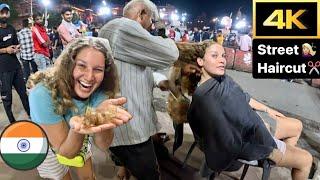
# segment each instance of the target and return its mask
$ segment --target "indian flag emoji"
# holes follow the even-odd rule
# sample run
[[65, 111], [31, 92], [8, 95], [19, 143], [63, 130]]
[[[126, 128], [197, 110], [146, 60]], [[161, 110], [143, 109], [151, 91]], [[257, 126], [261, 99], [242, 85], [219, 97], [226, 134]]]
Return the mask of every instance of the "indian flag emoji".
[[29, 170], [35, 168], [43, 162], [46, 157], [48, 150], [48, 142], [47, 137], [45, 133], [40, 126], [30, 121], [18, 121], [6, 127], [0, 138], [0, 153], [2, 158], [7, 165], [15, 169], [20, 170]]

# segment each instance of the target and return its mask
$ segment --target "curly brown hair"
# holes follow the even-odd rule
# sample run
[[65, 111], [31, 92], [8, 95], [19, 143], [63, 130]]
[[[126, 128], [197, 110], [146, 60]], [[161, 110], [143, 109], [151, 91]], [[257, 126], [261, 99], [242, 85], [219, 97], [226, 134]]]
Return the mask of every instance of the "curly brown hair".
[[[197, 61], [197, 57], [203, 58], [205, 54], [206, 49], [212, 45], [217, 43], [213, 41], [207, 40], [206, 41], [195, 43], [176, 43], [177, 46], [179, 51], [179, 56], [178, 60], [173, 64], [175, 65], [173, 66], [182, 68], [186, 64], [193, 64], [198, 66]], [[182, 90], [183, 93], [187, 93], [190, 95], [192, 95], [196, 88], [199, 81], [200, 81], [200, 77], [195, 74], [189, 74], [191, 75], [181, 77], [180, 82]]]
[[206, 41], [195, 43], [189, 43], [181, 42], [175, 44], [177, 45], [179, 52], [179, 57], [177, 63], [180, 62], [195, 64], [197, 64], [197, 59], [198, 57], [203, 58], [206, 50], [208, 47], [214, 44], [216, 44], [216, 42], [210, 40], [206, 40]]
[[103, 81], [96, 91], [100, 90], [104, 91], [106, 95], [110, 98], [114, 98], [119, 91], [119, 79], [116, 67], [114, 63], [114, 60], [111, 54], [111, 49], [108, 40], [101, 38], [88, 37], [86, 38], [80, 38], [75, 40], [71, 43], [66, 48], [57, 59], [59, 65], [45, 71], [39, 72], [30, 77], [28, 84], [32, 86], [36, 85], [37, 83], [42, 82], [51, 92], [53, 103], [55, 107], [55, 113], [62, 115], [66, 113], [68, 109], [76, 110], [74, 104], [72, 100], [72, 96], [74, 93], [74, 85], [73, 72], [75, 65], [75, 59], [79, 52], [87, 48], [93, 48], [99, 51], [104, 55], [105, 59], [105, 69]]

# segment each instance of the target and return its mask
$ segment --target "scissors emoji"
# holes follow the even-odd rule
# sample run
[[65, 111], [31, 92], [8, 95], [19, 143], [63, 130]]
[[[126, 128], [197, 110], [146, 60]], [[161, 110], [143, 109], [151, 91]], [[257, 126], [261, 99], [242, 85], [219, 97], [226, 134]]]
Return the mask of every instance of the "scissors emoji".
[[315, 62], [315, 64], [311, 61], [309, 61], [308, 64], [308, 66], [312, 68], [309, 73], [310, 76], [312, 72], [315, 71], [316, 71], [319, 76], [320, 74], [318, 68], [319, 66], [320, 68], [320, 61]]

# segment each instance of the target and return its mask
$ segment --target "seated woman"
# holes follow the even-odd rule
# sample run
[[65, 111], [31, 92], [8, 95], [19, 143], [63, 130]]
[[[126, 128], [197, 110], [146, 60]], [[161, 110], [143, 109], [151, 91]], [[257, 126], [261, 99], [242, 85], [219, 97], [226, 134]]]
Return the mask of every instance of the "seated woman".
[[[203, 53], [198, 54], [197, 63], [202, 68], [202, 73], [199, 87], [195, 91], [192, 98], [192, 102], [188, 111], [188, 120], [195, 136], [198, 140], [204, 151], [208, 167], [217, 172], [228, 169], [236, 159], [253, 160], [258, 160], [268, 158], [275, 162], [276, 166], [287, 167], [292, 168], [292, 178], [302, 180], [307, 179], [312, 163], [312, 157], [310, 153], [300, 148], [295, 146], [301, 132], [302, 127], [299, 121], [284, 117], [283, 115], [259, 103], [243, 92], [239, 85], [234, 82], [229, 76], [225, 75], [225, 71], [226, 61], [224, 48], [220, 45], [216, 43], [203, 43]], [[252, 108], [268, 112], [275, 120], [277, 124], [275, 132], [275, 138], [271, 136], [261, 118]], [[289, 132], [291, 128], [296, 132], [294, 133]], [[285, 143], [277, 139], [285, 139]]]
[[88, 134], [92, 134], [97, 147], [105, 151], [111, 143], [113, 138], [113, 128], [129, 121], [133, 117], [120, 106], [126, 102], [126, 98], [110, 99], [106, 98], [114, 98], [119, 89], [117, 71], [111, 55], [111, 51], [107, 40], [99, 38], [84, 38], [73, 41], [63, 52], [59, 58], [59, 64], [53, 69], [35, 74], [31, 79], [30, 84], [35, 86], [31, 89], [29, 97], [32, 121], [38, 123], [46, 132], [50, 145], [47, 157], [43, 163], [37, 168], [41, 177], [52, 179], [71, 179], [69, 167], [75, 166], [76, 171], [79, 179], [95, 179], [92, 167], [91, 157], [90, 142], [88, 139]]

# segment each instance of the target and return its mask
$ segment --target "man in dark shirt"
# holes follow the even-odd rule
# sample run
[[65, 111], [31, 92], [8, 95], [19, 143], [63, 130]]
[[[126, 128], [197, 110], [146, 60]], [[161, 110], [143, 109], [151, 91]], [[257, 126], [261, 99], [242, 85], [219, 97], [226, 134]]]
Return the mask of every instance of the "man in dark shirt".
[[20, 64], [15, 54], [19, 51], [20, 46], [18, 42], [16, 31], [13, 26], [9, 25], [7, 21], [10, 16], [9, 7], [7, 4], [1, 4], [0, 7], [0, 92], [4, 107], [9, 120], [12, 123], [16, 121], [13, 115], [11, 107], [12, 105], [12, 84], [19, 95], [22, 102], [23, 106], [29, 116], [30, 111], [29, 107], [28, 98], [26, 93], [26, 89]]

